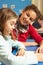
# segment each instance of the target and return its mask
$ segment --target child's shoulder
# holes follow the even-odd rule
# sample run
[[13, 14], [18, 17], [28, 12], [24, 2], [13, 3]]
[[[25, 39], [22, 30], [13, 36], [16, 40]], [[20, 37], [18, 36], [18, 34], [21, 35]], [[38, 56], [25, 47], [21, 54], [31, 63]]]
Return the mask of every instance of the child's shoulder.
[[1, 34], [0, 36], [0, 40], [4, 41], [3, 40], [4, 38]]

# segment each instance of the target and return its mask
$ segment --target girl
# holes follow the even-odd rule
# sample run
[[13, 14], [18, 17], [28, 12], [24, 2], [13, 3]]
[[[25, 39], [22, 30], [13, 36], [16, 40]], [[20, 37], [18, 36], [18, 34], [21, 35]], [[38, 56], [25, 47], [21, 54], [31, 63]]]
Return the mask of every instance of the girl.
[[[40, 61], [43, 61], [43, 54], [41, 53], [35, 53], [34, 55], [34, 52], [30, 52], [29, 50], [29, 52], [25, 52], [25, 47], [21, 42], [15, 41], [11, 39], [10, 34], [14, 28], [15, 24], [16, 24], [17, 16], [15, 13], [15, 11], [14, 13], [11, 9], [7, 8], [2, 8], [0, 11], [0, 61], [6, 64], [7, 65], [24, 65], [33, 64], [37, 64], [39, 60]], [[13, 55], [11, 51], [12, 51], [12, 47], [16, 47], [18, 50], [17, 54], [15, 55]]]
[[[17, 38], [18, 38], [18, 41], [22, 41], [22, 42], [25, 42], [24, 44], [26, 44], [29, 45], [29, 43], [25, 42], [30, 35], [41, 46], [36, 51], [43, 52], [43, 38], [37, 33], [34, 27], [31, 25], [31, 22], [32, 22], [37, 19], [39, 16], [40, 15], [40, 12], [36, 6], [32, 4], [32, 5], [26, 7], [22, 12], [20, 15], [18, 21], [17, 21], [17, 31], [18, 31], [18, 35]], [[13, 29], [13, 32], [12, 35], [14, 40], [14, 36], [16, 35], [14, 34], [15, 33]], [[30, 44], [31, 45], [31, 44]]]

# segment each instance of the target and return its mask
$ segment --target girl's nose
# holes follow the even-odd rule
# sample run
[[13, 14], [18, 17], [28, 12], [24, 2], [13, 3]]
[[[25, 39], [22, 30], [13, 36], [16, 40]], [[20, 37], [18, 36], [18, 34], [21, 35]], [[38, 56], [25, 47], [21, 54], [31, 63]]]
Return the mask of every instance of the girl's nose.
[[24, 21], [28, 21], [29, 20], [26, 16], [24, 19], [23, 17]]
[[29, 17], [27, 18], [26, 19], [27, 22], [31, 20], [30, 19]]

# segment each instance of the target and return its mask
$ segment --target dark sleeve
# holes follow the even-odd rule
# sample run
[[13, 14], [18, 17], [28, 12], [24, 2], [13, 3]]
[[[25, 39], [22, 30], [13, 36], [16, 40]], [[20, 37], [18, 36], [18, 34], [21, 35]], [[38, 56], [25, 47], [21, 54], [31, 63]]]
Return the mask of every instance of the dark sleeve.
[[36, 28], [39, 29], [41, 26], [36, 20], [32, 25]]

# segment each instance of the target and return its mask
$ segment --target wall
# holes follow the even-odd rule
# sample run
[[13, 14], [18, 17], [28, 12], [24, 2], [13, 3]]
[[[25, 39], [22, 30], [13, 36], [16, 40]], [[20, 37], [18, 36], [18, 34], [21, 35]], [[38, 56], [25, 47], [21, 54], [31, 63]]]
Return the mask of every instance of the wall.
[[15, 10], [18, 15], [24, 7], [31, 4], [32, 0], [0, 0], [0, 8], [5, 7], [11, 8], [11, 9]]
[[38, 7], [42, 14], [43, 14], [43, 0], [32, 0], [32, 3], [36, 5]]

